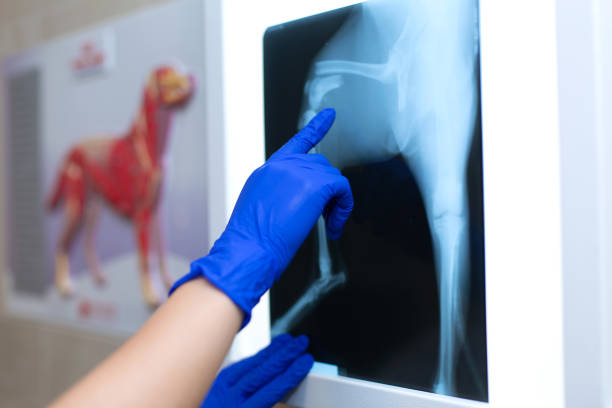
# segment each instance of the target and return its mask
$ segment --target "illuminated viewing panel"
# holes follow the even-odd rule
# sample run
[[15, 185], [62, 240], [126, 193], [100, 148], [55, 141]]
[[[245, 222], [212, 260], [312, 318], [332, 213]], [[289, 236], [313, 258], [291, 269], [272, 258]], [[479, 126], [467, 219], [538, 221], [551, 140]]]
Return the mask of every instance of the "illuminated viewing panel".
[[480, 104], [478, 3], [473, 0], [432, 1], [375, 0], [268, 28], [264, 38], [264, 76], [266, 153], [268, 157], [323, 108], [336, 108], [337, 120], [315, 152], [325, 155], [350, 181], [355, 200], [354, 210], [339, 241], [332, 242], [326, 238], [324, 224], [321, 219], [269, 296], [273, 335], [285, 332], [309, 334], [315, 360], [334, 366], [339, 375], [477, 400], [488, 401], [485, 312], [483, 194]]

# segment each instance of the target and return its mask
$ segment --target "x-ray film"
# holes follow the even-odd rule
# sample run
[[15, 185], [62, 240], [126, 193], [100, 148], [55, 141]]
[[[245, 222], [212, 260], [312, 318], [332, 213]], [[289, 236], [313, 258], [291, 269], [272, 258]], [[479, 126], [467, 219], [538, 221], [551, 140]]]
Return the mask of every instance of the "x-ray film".
[[315, 360], [336, 366], [340, 375], [477, 400], [488, 401], [485, 312], [483, 199], [480, 107], [478, 2], [474, 0], [375, 0], [268, 28], [264, 38], [266, 151], [269, 156], [323, 108], [336, 108], [337, 118], [329, 133], [313, 151], [325, 155], [350, 181], [355, 201], [355, 208], [338, 242], [326, 238], [323, 220], [319, 221], [271, 293], [272, 335], [284, 332], [309, 334]]

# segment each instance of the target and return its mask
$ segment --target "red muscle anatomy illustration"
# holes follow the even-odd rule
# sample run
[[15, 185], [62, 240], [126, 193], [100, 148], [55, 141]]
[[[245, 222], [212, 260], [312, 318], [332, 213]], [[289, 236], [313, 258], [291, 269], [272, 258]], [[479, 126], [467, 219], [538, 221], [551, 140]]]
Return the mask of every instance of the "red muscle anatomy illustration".
[[185, 105], [194, 91], [194, 81], [192, 77], [170, 66], [163, 66], [153, 70], [146, 83], [141, 107], [131, 127], [124, 135], [114, 138], [87, 139], [73, 146], [67, 153], [61, 165], [54, 188], [48, 199], [47, 206], [52, 210], [63, 202], [65, 217], [55, 256], [55, 287], [64, 296], [69, 296], [74, 292], [70, 276], [69, 251], [82, 224], [84, 228], [86, 261], [96, 283], [105, 284], [105, 277], [100, 266], [94, 245], [94, 236], [99, 209], [95, 202], [103, 201], [115, 212], [133, 223], [138, 250], [142, 292], [145, 300], [151, 307], [159, 304], [159, 298], [151, 283], [149, 257], [150, 246], [154, 245], [158, 256], [160, 274], [165, 285], [169, 288], [173, 282], [166, 268], [162, 240], [157, 211], [163, 174], [162, 160], [168, 140], [173, 111]]

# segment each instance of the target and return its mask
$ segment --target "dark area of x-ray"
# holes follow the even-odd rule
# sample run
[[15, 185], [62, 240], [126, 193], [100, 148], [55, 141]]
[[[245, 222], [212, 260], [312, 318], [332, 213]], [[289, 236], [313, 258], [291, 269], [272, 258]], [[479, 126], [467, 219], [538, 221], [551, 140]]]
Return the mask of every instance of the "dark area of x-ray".
[[[419, 98], [423, 103], [401, 101], [401, 75], [391, 76], [383, 61], [389, 64], [407, 30], [376, 22], [372, 26], [389, 28], [388, 52], [360, 59], [363, 48], [377, 43], [382, 50], [385, 46], [384, 38], [363, 40], [369, 19], [376, 19], [377, 9], [360, 4], [269, 28], [264, 38], [264, 69], [266, 153], [268, 158], [320, 109], [333, 106], [337, 112], [337, 120], [317, 152], [325, 155], [350, 181], [356, 205], [339, 241], [326, 240], [321, 223], [315, 227], [271, 292], [270, 303], [273, 335], [282, 332], [310, 335], [310, 351], [318, 361], [338, 366], [341, 375], [388, 384], [484, 401], [488, 400], [485, 312], [484, 243], [478, 39], [471, 73], [464, 74], [469, 86], [460, 87], [443, 81], [466, 82], [460, 78], [434, 78], [432, 82], [452, 91], [443, 103], [427, 101], [428, 80], [422, 80], [423, 71], [413, 67], [406, 71], [413, 81], [421, 81], [417, 91], [408, 92], [407, 98]], [[388, 15], [404, 16], [403, 27], [412, 19], [425, 20], [436, 13], [420, 18], [422, 5], [443, 2], [379, 0]], [[431, 116], [458, 117], [446, 133], [416, 118], [407, 126], [411, 133], [402, 142], [398, 116], [428, 117], [423, 111]], [[401, 52], [415, 60], [424, 51], [415, 44], [428, 28], [418, 30]], [[377, 147], [366, 146], [358, 153], [361, 140], [370, 137], [385, 154], [376, 154]], [[457, 7], [477, 9], [477, 2], [456, 0]], [[474, 107], [471, 111], [447, 105], [454, 100]], [[405, 8], [393, 9], [399, 4], [415, 3]], [[418, 142], [438, 137], [435, 143]], [[426, 75], [443, 76], [435, 70]], [[460, 28], [469, 31], [469, 22]]]

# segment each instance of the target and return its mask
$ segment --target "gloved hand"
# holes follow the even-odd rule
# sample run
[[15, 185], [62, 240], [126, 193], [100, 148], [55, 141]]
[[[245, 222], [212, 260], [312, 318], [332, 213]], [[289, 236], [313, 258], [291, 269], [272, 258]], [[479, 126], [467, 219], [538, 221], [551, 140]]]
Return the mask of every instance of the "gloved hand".
[[313, 364], [313, 357], [305, 352], [308, 345], [308, 338], [304, 336], [293, 338], [286, 333], [273, 339], [270, 345], [252, 357], [240, 361], [222, 370], [217, 377], [200, 408], [269, 408], [279, 401], [292, 389], [298, 385], [310, 370]]
[[285, 269], [321, 214], [325, 217], [328, 236], [332, 239], [338, 239], [343, 226], [354, 206], [349, 181], [320, 154], [307, 154], [325, 135], [335, 119], [335, 110], [327, 109], [322, 111], [260, 167], [254, 171], [245, 184], [226, 228], [207, 256], [192, 263], [190, 272], [174, 284], [170, 294], [180, 285], [194, 278], [203, 276], [219, 289], [226, 293], [245, 314], [242, 327], [248, 323], [252, 309]]

